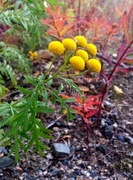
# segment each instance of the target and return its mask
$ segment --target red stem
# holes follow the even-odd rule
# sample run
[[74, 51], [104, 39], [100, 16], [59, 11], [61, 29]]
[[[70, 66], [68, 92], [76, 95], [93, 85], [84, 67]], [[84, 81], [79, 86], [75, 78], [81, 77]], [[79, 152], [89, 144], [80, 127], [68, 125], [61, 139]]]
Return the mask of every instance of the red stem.
[[133, 41], [133, 39], [124, 51], [123, 54], [122, 54], [117, 62], [114, 67], [107, 79], [106, 82], [106, 83], [102, 91], [101, 96], [102, 94], [101, 99], [101, 103], [99, 108], [98, 117], [98, 124], [97, 125], [99, 126], [101, 122], [100, 121], [100, 117], [102, 105], [103, 101], [107, 91], [107, 89], [109, 85], [113, 78], [112, 78], [114, 74], [116, 69], [119, 65], [121, 62], [121, 61], [130, 47], [132, 45]]

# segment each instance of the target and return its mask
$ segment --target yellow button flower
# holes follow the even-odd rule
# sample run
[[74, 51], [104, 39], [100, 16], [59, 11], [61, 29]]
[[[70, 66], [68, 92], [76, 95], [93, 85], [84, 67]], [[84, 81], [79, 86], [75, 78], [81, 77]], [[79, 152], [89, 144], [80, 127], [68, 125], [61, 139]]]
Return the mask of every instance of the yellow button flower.
[[36, 58], [38, 55], [39, 54], [35, 51], [34, 50], [33, 54]]
[[74, 56], [72, 57], [71, 57], [69, 61], [75, 71], [83, 70], [85, 68], [85, 64], [84, 59], [79, 56]]
[[33, 52], [31, 51], [27, 52], [30, 54], [28, 55], [32, 55]]
[[35, 50], [34, 52], [32, 51], [27, 52], [29, 53], [29, 57], [32, 61], [33, 60], [38, 56], [38, 54]]
[[74, 38], [76, 43], [77, 43], [78, 46], [85, 47], [87, 45], [87, 41], [85, 37], [83, 36], [77, 36]]
[[99, 60], [95, 59], [89, 59], [86, 64], [87, 64], [87, 66], [90, 70], [90, 71], [99, 73], [101, 70], [101, 64]]
[[74, 40], [69, 38], [67, 38], [63, 40], [62, 43], [67, 50], [72, 50], [72, 51], [76, 50], [77, 46]]
[[59, 56], [63, 54], [65, 50], [65, 49], [62, 43], [58, 41], [51, 41], [53, 42], [49, 43], [48, 48], [48, 50], [54, 54], [59, 55]]
[[89, 57], [87, 52], [84, 50], [80, 49], [78, 50], [77, 50], [75, 55], [78, 56], [82, 57], [83, 58], [85, 62], [87, 62]]
[[87, 43], [86, 48], [88, 52], [89, 53], [93, 56], [95, 56], [97, 53], [97, 47], [93, 44], [89, 43], [91, 44], [88, 44]]

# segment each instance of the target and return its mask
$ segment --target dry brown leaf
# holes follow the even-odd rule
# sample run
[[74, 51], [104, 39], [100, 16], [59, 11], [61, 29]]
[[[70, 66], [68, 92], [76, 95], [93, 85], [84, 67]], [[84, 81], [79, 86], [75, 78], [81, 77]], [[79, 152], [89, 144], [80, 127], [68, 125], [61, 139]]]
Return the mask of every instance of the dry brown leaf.
[[36, 77], [40, 75], [40, 71], [36, 71], [34, 74], [35, 78]]
[[63, 136], [64, 140], [65, 138], [70, 139], [71, 137], [71, 135], [65, 135]]
[[86, 86], [79, 86], [80, 90], [84, 92], [89, 92], [90, 91], [88, 87]]

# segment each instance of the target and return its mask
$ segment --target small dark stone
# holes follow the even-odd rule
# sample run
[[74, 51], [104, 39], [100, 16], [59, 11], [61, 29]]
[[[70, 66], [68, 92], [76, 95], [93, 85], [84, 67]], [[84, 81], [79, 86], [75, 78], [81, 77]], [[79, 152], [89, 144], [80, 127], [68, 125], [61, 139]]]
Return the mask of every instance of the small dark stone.
[[76, 147], [72, 146], [71, 148], [70, 146], [70, 151], [73, 152], [74, 152], [78, 149]]
[[57, 169], [53, 169], [51, 172], [52, 176], [56, 176], [58, 174], [58, 170]]
[[71, 178], [76, 178], [77, 176], [78, 175], [74, 172], [70, 174]]
[[131, 144], [133, 144], [133, 138], [129, 136], [129, 137], [124, 136], [125, 141]]
[[54, 156], [58, 158], [60, 158], [64, 157], [69, 156], [70, 152], [70, 150], [68, 146], [69, 145], [58, 143], [53, 143], [52, 147], [51, 147], [53, 151]]
[[81, 174], [81, 170], [79, 169], [75, 169], [74, 172], [78, 175], [80, 176]]
[[119, 116], [117, 111], [115, 111], [108, 117], [113, 120], [117, 120]]
[[118, 140], [122, 142], [125, 142], [125, 139], [123, 135], [119, 134], [118, 133], [117, 138]]
[[99, 165], [104, 166], [105, 164], [105, 162], [104, 161], [99, 159], [98, 162]]
[[2, 151], [6, 148], [0, 147], [0, 148], [0, 154], [4, 152]]
[[111, 119], [109, 118], [108, 118], [105, 120], [105, 124], [106, 123], [109, 125], [113, 124], [111, 123]]
[[62, 126], [62, 122], [61, 121], [57, 121], [55, 124], [55, 126], [59, 127]]
[[97, 120], [97, 116], [92, 116], [91, 119], [92, 122], [96, 122]]
[[4, 155], [8, 155], [8, 151], [3, 147], [0, 147], [0, 154], [3, 153]]
[[97, 146], [96, 149], [98, 151], [99, 151], [105, 155], [106, 153], [106, 151], [104, 145], [101, 144]]
[[98, 176], [96, 172], [90, 172], [90, 177], [92, 178], [96, 178], [94, 177]]
[[0, 158], [0, 168], [3, 168], [11, 166], [14, 162], [15, 161], [11, 158], [7, 156], [2, 156], [4, 157]]
[[77, 161], [77, 158], [76, 157], [72, 157], [72, 161]]
[[30, 175], [26, 173], [24, 173], [22, 174], [23, 178], [23, 179], [30, 180], [36, 180], [36, 178], [35, 177]]
[[99, 176], [97, 180], [102, 180], [101, 176], [100, 178]]
[[103, 131], [102, 132], [105, 137], [111, 139], [114, 133], [113, 126], [111, 125], [106, 124], [103, 128]]
[[108, 162], [113, 162], [112, 157], [110, 155], [106, 155], [106, 158]]
[[86, 168], [88, 166], [84, 163], [82, 163], [80, 164], [81, 168]]
[[58, 175], [57, 173], [58, 178], [62, 178], [63, 174], [64, 176], [64, 172], [65, 171], [62, 170], [58, 171]]
[[70, 178], [70, 180], [75, 180], [75, 178]]
[[66, 160], [63, 160], [62, 164], [66, 166], [68, 165], [68, 160], [64, 159]]

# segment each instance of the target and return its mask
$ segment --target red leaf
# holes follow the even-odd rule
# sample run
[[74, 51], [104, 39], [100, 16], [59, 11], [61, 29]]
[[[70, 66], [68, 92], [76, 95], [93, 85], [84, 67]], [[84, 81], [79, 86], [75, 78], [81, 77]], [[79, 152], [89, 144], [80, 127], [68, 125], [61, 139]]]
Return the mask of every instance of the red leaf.
[[99, 110], [92, 110], [86, 114], [85, 117], [88, 118], [98, 113]]
[[122, 25], [126, 39], [128, 44], [130, 43], [130, 35], [128, 31], [129, 27], [128, 26], [128, 19], [127, 12], [125, 11], [122, 17]]
[[90, 124], [89, 123], [88, 119], [84, 117], [83, 119], [86, 124]]
[[64, 94], [60, 94], [61, 97], [66, 98], [66, 99], [71, 98], [71, 97]]

